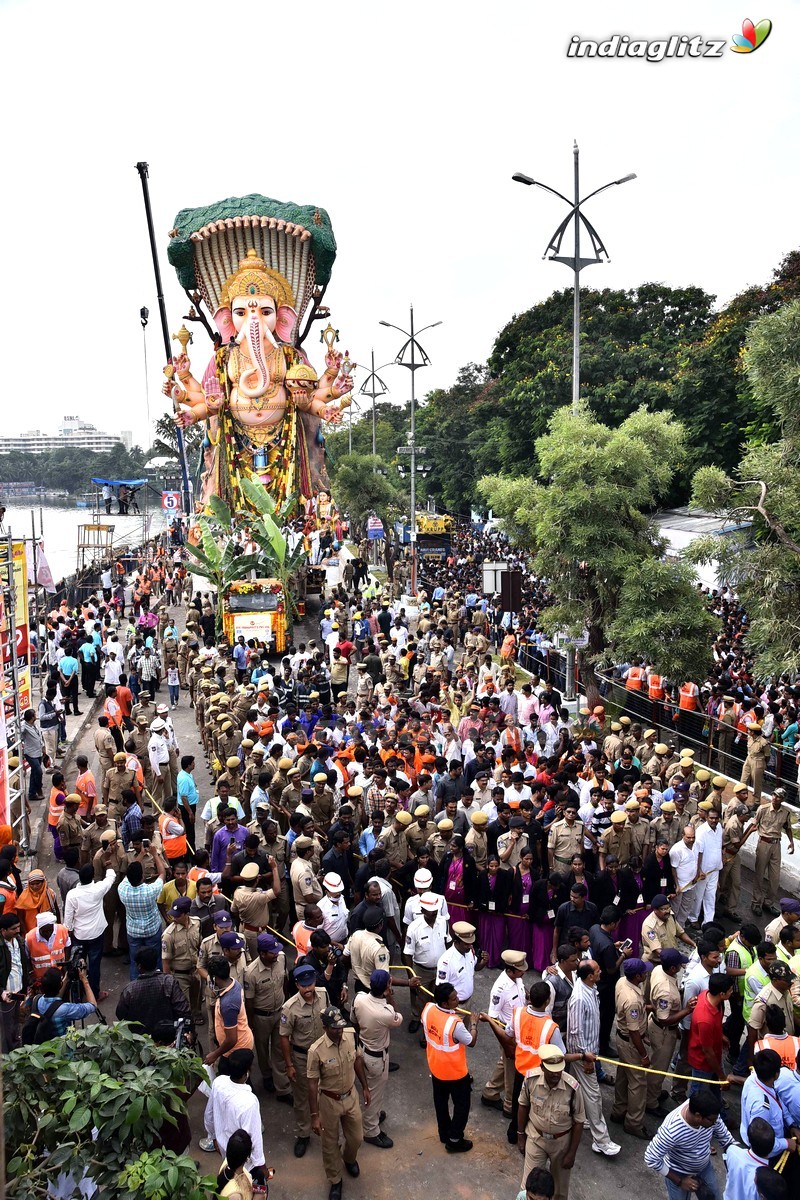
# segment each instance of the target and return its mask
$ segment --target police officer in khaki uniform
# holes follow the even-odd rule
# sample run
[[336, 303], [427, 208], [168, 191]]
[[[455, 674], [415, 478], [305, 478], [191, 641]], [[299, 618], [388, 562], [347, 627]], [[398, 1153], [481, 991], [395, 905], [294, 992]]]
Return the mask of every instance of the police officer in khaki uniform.
[[321, 1016], [328, 1006], [327, 990], [316, 986], [316, 972], [312, 966], [305, 964], [295, 968], [292, 974], [298, 989], [298, 993], [283, 1004], [280, 1019], [281, 1050], [287, 1077], [291, 1084], [293, 1100], [295, 1135], [294, 1156], [300, 1158], [305, 1155], [312, 1131], [307, 1078], [307, 1058], [310, 1047], [321, 1037], [323, 1030]]
[[373, 970], [388, 970], [390, 962], [390, 953], [381, 935], [384, 925], [383, 909], [378, 907], [368, 907], [365, 912], [363, 920], [365, 926], [351, 935], [345, 947], [345, 955], [349, 956], [354, 974], [354, 992], [368, 991]]
[[[615, 1003], [617, 1026], [617, 1049], [620, 1062], [637, 1067], [647, 1067], [651, 1065], [645, 1041], [648, 1021], [643, 985], [650, 966], [641, 959], [631, 958], [622, 963], [624, 976], [617, 983], [615, 989]], [[612, 1121], [624, 1125], [625, 1131], [638, 1138], [649, 1139], [650, 1135], [644, 1127], [648, 1076], [639, 1071], [621, 1068], [616, 1071], [614, 1101], [610, 1116]]]
[[[310, 1047], [307, 1058], [307, 1074], [311, 1112], [311, 1126], [315, 1134], [321, 1135], [323, 1164], [330, 1185], [329, 1200], [342, 1200], [342, 1165], [354, 1179], [361, 1173], [356, 1157], [363, 1140], [363, 1126], [358, 1096], [355, 1087], [356, 1077], [361, 1085], [365, 1106], [370, 1104], [370, 1091], [364, 1070], [363, 1058], [356, 1054], [355, 1033], [347, 1028], [347, 1023], [337, 1008], [330, 1006], [322, 1013], [323, 1035]], [[345, 1137], [341, 1151], [339, 1145], [340, 1129]]]
[[203, 1019], [200, 1013], [200, 983], [197, 973], [197, 961], [202, 940], [199, 920], [188, 916], [193, 902], [189, 896], [176, 898], [168, 911], [172, 921], [162, 933], [162, 957], [164, 974], [174, 974], [190, 1005], [195, 1024], [203, 1024]]
[[409, 848], [406, 833], [406, 829], [412, 824], [413, 816], [404, 810], [399, 810], [387, 829], [381, 834], [381, 841], [390, 864], [393, 870], [397, 870], [404, 866], [409, 857]]
[[116, 821], [120, 821], [124, 814], [122, 795], [123, 790], [132, 789], [138, 793], [138, 786], [135, 773], [127, 768], [127, 755], [123, 750], [114, 754], [113, 761], [113, 768], [106, 773], [103, 785], [103, 803], [107, 806], [110, 818]]
[[68, 847], [72, 846], [79, 850], [83, 841], [84, 827], [81, 818], [77, 815], [81, 797], [73, 792], [65, 797], [64, 810], [58, 822], [57, 829], [62, 850]]
[[94, 810], [94, 822], [85, 829], [81, 846], [81, 864], [92, 862], [95, 855], [102, 845], [102, 835], [110, 830], [116, 833], [117, 829], [117, 822], [109, 820], [107, 807], [103, 805], [97, 805]]
[[533, 1167], [549, 1167], [555, 1186], [555, 1200], [568, 1200], [571, 1169], [574, 1165], [585, 1122], [585, 1106], [579, 1083], [565, 1071], [566, 1056], [561, 1047], [547, 1043], [537, 1049], [542, 1065], [532, 1070], [524, 1079], [519, 1098], [517, 1114], [518, 1148], [524, 1159], [521, 1188], [525, 1189], [525, 1181]]
[[283, 1059], [280, 1040], [280, 1018], [285, 999], [286, 966], [285, 956], [277, 939], [269, 932], [261, 932], [256, 939], [257, 957], [245, 968], [244, 983], [245, 1006], [249, 1024], [253, 1032], [256, 1052], [266, 1091], [277, 1092], [276, 1099], [283, 1103], [292, 1104], [291, 1090]]
[[272, 874], [272, 887], [266, 890], [257, 886], [260, 869], [258, 861], [246, 862], [241, 868], [240, 877], [243, 881], [242, 885], [236, 888], [233, 895], [231, 911], [234, 918], [238, 919], [251, 959], [257, 956], [257, 938], [270, 924], [270, 906], [275, 900], [281, 889], [277, 863], [271, 855], [268, 861]]
[[[655, 967], [650, 978], [650, 1004], [653, 1010], [649, 1015], [647, 1028], [652, 1066], [655, 1070], [668, 1071], [680, 1036], [680, 1022], [690, 1014], [696, 1003], [697, 998], [693, 996], [687, 1007], [683, 1006], [681, 994], [675, 977], [689, 959], [674, 948], [665, 948], [661, 950], [660, 965]], [[647, 1076], [646, 1112], [660, 1114], [660, 1097], [664, 1082], [662, 1075]]]
[[294, 901], [298, 920], [303, 920], [306, 906], [315, 903], [323, 897], [323, 890], [314, 872], [313, 859], [316, 849], [316, 844], [312, 838], [304, 836], [296, 838], [293, 845], [296, 852], [296, 859], [291, 863], [290, 876]]
[[620, 865], [625, 865], [631, 858], [631, 839], [627, 824], [627, 818], [624, 811], [618, 810], [611, 813], [611, 823], [601, 835], [599, 847], [600, 869], [605, 870], [607, 856], [616, 856]]
[[360, 992], [354, 998], [353, 1015], [359, 1029], [360, 1052], [363, 1058], [364, 1073], [371, 1097], [363, 1113], [364, 1140], [380, 1148], [392, 1148], [394, 1142], [379, 1128], [389, 1070], [390, 1030], [402, 1027], [403, 1019], [394, 1002], [391, 976], [388, 971], [380, 969], [373, 972], [370, 978], [369, 992]]
[[[651, 841], [651, 836], [649, 823], [641, 817], [641, 811], [640, 800], [648, 794], [644, 791], [640, 792], [637, 788], [636, 798], [631, 798], [625, 805], [625, 811], [627, 820], [626, 829], [630, 839], [630, 857], [637, 856], [642, 862], [649, 852]], [[629, 859], [624, 860], [620, 857], [620, 866], [625, 867]]]
[[561, 871], [570, 864], [574, 854], [582, 854], [583, 850], [584, 827], [583, 822], [577, 820], [578, 803], [570, 799], [564, 806], [564, 818], [551, 824], [548, 840], [548, 852], [551, 871]]
[[741, 775], [741, 782], [752, 786], [754, 800], [760, 803], [765, 771], [771, 754], [770, 741], [762, 735], [762, 723], [754, 721], [748, 727], [746, 756]]
[[661, 806], [660, 814], [651, 824], [651, 829], [655, 845], [660, 837], [667, 842], [670, 849], [682, 838], [682, 828], [680, 823], [676, 818], [676, 805], [671, 801], [664, 801]]
[[739, 901], [741, 880], [741, 862], [738, 852], [743, 841], [744, 825], [748, 812], [746, 805], [733, 800], [726, 810], [722, 838], [723, 866], [720, 875], [717, 902], [722, 914], [739, 922], [743, 918], [736, 912]]
[[667, 896], [660, 893], [653, 897], [651, 904], [653, 910], [643, 922], [641, 933], [641, 956], [644, 961], [655, 964], [661, 962], [662, 951], [666, 949], [679, 949], [679, 942], [694, 950], [695, 943], [676, 921]]
[[745, 833], [743, 842], [754, 829], [758, 834], [754, 874], [752, 909], [756, 915], [760, 915], [763, 907], [772, 915], [779, 916], [779, 910], [776, 906], [780, 875], [782, 833], [786, 832], [789, 842], [790, 853], [794, 853], [794, 841], [789, 809], [782, 807], [786, 794], [784, 788], [775, 788], [770, 804], [762, 804], [756, 811], [752, 825]]

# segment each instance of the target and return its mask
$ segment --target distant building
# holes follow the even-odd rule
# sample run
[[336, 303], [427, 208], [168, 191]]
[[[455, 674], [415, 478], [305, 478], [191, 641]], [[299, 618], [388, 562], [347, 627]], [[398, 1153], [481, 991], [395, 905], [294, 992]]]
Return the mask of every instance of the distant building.
[[39, 454], [70, 447], [96, 452], [106, 452], [111, 451], [121, 444], [130, 451], [132, 440], [131, 431], [122, 431], [117, 434], [108, 434], [97, 430], [95, 426], [76, 416], [63, 416], [56, 434], [48, 434], [35, 430], [16, 436], [0, 436], [0, 455], [16, 452]]

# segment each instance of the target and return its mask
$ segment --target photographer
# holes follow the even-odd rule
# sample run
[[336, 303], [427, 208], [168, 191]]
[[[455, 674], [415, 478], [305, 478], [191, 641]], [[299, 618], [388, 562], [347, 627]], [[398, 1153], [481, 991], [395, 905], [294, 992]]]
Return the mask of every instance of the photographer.
[[309, 965], [313, 968], [317, 976], [316, 983], [318, 987], [326, 989], [330, 1003], [340, 1009], [347, 999], [346, 984], [349, 966], [344, 959], [340, 948], [334, 946], [328, 933], [322, 929], [317, 929], [311, 934], [309, 954], [297, 959], [296, 966]]
[[136, 952], [136, 964], [138, 968], [138, 978], [125, 985], [116, 1009], [117, 1019], [134, 1023], [156, 1040], [170, 1043], [174, 1037], [175, 1022], [181, 1018], [191, 1024], [192, 1017], [189, 1003], [176, 976], [163, 974], [158, 968], [160, 947], [144, 946]]
[[[31, 1001], [31, 1014], [43, 1021], [49, 1017], [49, 1038], [62, 1037], [70, 1025], [96, 1013], [97, 1000], [90, 985], [84, 959], [77, 959], [67, 969], [62, 977], [61, 971], [54, 967], [46, 969], [41, 979], [41, 993]], [[73, 978], [78, 978], [87, 1002], [72, 1002], [65, 999]]]

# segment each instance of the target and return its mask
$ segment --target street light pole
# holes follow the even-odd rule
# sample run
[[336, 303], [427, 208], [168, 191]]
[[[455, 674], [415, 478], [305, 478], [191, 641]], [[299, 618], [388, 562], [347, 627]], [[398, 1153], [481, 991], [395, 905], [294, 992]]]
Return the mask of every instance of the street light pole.
[[[379, 322], [382, 326], [396, 329], [406, 337], [406, 341], [395, 359], [395, 363], [409, 369], [411, 373], [411, 401], [409, 442], [410, 446], [410, 485], [411, 527], [410, 533], [411, 551], [411, 571], [410, 590], [412, 595], [416, 595], [417, 571], [416, 466], [417, 452], [415, 430], [416, 407], [415, 384], [415, 371], [429, 365], [430, 361], [426, 353], [418, 341], [414, 323], [413, 303], [410, 307], [410, 330], [406, 330], [383, 320]], [[442, 324], [438, 321], [423, 327], [419, 334]], [[409, 353], [408, 362], [405, 356]]]
[[[611, 181], [581, 199], [579, 187], [579, 147], [574, 140], [574, 198], [571, 202], [566, 196], [550, 186], [519, 172], [512, 176], [513, 180], [529, 186], [536, 186], [560, 198], [570, 207], [570, 211], [553, 234], [543, 256], [565, 264], [572, 269], [574, 290], [573, 307], [572, 411], [576, 416], [579, 411], [580, 377], [580, 272], [585, 267], [609, 259], [608, 253], [599, 235], [582, 211], [582, 206], [593, 197], [613, 186], [617, 186], [637, 178], [635, 172]], [[574, 251], [570, 257], [560, 253], [563, 239], [570, 222], [574, 222]], [[583, 221], [591, 243], [592, 257], [582, 258], [580, 250], [580, 225]]]
[[[385, 395], [389, 390], [381, 378], [376, 374], [374, 349], [371, 353], [371, 371], [359, 389], [360, 393], [370, 398], [372, 405], [372, 454], [374, 458], [377, 454], [376, 433], [376, 398]], [[378, 468], [374, 465], [373, 472]], [[392, 364], [383, 364], [387, 366]]]

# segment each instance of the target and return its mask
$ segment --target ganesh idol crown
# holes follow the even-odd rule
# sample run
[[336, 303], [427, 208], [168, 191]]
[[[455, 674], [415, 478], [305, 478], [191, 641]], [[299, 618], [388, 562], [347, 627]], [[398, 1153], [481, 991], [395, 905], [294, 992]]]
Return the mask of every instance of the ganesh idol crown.
[[[185, 329], [177, 336], [181, 350], [165, 369], [164, 392], [174, 400], [176, 422], [185, 428], [202, 421], [205, 425], [202, 474], [197, 501], [197, 512], [207, 511], [210, 496], [220, 496], [236, 514], [248, 511], [241, 481], [254, 478], [265, 485], [280, 513], [296, 500], [307, 506], [329, 491], [322, 423], [339, 424], [353, 384], [350, 359], [333, 348], [339, 334], [329, 325], [321, 339], [326, 345], [325, 371], [319, 378], [302, 347], [315, 319], [327, 317], [322, 301], [337, 249], [328, 213], [316, 207], [281, 203], [259, 195], [248, 195], [177, 214], [167, 255], [192, 303], [190, 317], [203, 323], [216, 349], [200, 380], [194, 375], [186, 352], [191, 338]], [[202, 309], [212, 315], [213, 328]]]

